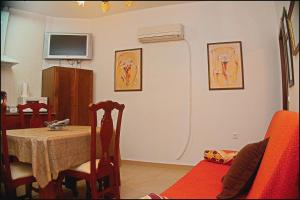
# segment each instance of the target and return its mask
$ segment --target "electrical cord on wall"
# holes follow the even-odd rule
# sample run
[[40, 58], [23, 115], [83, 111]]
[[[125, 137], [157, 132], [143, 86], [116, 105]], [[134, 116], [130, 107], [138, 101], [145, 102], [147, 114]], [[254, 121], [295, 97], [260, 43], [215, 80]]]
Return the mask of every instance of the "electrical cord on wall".
[[188, 130], [188, 135], [185, 143], [183, 148], [181, 152], [177, 157], [176, 160], [182, 159], [181, 158], [184, 154], [185, 153], [190, 142], [191, 137], [192, 119], [192, 75], [191, 58], [191, 47], [189, 42], [185, 39], [184, 40], [187, 46], [189, 55], [189, 115], [188, 119], [189, 123]]

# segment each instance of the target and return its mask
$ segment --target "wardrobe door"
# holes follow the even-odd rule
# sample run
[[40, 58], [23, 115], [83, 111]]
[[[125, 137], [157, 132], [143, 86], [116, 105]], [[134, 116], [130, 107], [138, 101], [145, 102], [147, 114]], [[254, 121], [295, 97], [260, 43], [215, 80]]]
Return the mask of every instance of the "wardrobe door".
[[42, 72], [42, 97], [48, 97], [48, 105], [49, 103], [52, 107], [52, 112], [57, 113], [57, 106], [55, 103], [55, 67], [51, 67], [51, 68], [44, 69]]
[[68, 118], [70, 119], [70, 124], [74, 124], [77, 122], [73, 119], [75, 119], [76, 111], [74, 103], [75, 95], [75, 83], [74, 85], [75, 77], [75, 69], [71, 68], [60, 67], [56, 67], [55, 74], [55, 103], [57, 106], [57, 120], [62, 120]]
[[90, 125], [90, 123], [89, 104], [93, 102], [93, 71], [89, 70], [81, 69], [76, 69], [76, 79], [75, 81], [77, 90], [75, 107], [77, 107], [77, 112], [76, 121], [78, 125]]

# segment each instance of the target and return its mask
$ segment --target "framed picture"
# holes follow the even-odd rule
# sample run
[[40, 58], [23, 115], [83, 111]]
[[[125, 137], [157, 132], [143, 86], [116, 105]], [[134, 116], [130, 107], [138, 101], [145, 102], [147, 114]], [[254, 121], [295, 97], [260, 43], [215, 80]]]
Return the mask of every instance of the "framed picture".
[[297, 55], [297, 54], [299, 51], [299, 1], [290, 1], [290, 3], [288, 13], [288, 25], [290, 37], [293, 54], [293, 55]]
[[293, 53], [291, 38], [290, 39], [291, 33], [289, 28], [289, 24], [287, 12], [285, 8], [283, 10], [282, 23], [283, 21], [283, 28], [284, 34], [283, 32], [284, 38], [284, 54], [286, 66], [288, 73], [288, 81], [289, 87], [292, 87], [294, 84], [294, 79], [293, 60]]
[[231, 41], [233, 42], [207, 43], [208, 62], [209, 84], [209, 89], [212, 90], [241, 89], [244, 89], [243, 64], [242, 53], [242, 45], [241, 41]]
[[121, 50], [115, 51], [115, 65], [114, 90], [117, 91], [142, 91], [142, 48], [136, 48], [138, 49], [133, 49]]

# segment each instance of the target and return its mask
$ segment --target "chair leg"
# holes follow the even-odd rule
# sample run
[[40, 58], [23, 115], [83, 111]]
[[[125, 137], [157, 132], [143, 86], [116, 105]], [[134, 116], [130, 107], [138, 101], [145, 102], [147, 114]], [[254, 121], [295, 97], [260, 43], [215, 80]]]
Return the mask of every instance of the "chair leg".
[[57, 181], [58, 195], [57, 195], [59, 199], [64, 199], [63, 189], [62, 188], [64, 176], [61, 174], [59, 174]]
[[115, 185], [114, 188], [114, 194], [116, 199], [120, 199], [120, 187], [117, 185]]
[[26, 195], [27, 198], [32, 199], [32, 183], [30, 184], [25, 185]]
[[72, 192], [74, 197], [78, 197], [77, 183], [76, 179], [70, 176], [66, 176], [65, 179], [65, 184], [66, 188], [70, 189]]
[[97, 193], [97, 188], [96, 181], [92, 181], [90, 184], [91, 192], [92, 199], [97, 199], [98, 198]]
[[120, 189], [118, 182], [118, 176], [117, 178], [116, 174], [112, 177], [111, 175], [110, 178], [111, 176], [110, 180], [111, 184], [110, 182], [110, 187], [114, 188], [113, 189], [114, 196], [116, 199], [120, 199], [120, 191], [119, 187]]
[[6, 185], [5, 186], [5, 191], [8, 198], [9, 199], [17, 199], [16, 190], [15, 188], [12, 188]]
[[[112, 188], [112, 183], [113, 183], [111, 179], [111, 175], [107, 175], [109, 176], [105, 176], [101, 178], [103, 187], [104, 188], [100, 191], [103, 191], [108, 188]], [[103, 198], [106, 199], [111, 199], [115, 196], [114, 193], [114, 192], [112, 193], [103, 193]]]
[[86, 199], [91, 199], [92, 195], [91, 194], [91, 187], [89, 182], [87, 180], [86, 182]]
[[120, 187], [121, 183], [120, 178], [120, 167], [116, 165], [115, 164], [113, 172], [114, 184], [112, 185], [114, 192], [114, 194], [115, 198], [120, 199]]
[[114, 172], [116, 176], [116, 182], [119, 187], [121, 185], [120, 174], [120, 167], [115, 165], [114, 168]]

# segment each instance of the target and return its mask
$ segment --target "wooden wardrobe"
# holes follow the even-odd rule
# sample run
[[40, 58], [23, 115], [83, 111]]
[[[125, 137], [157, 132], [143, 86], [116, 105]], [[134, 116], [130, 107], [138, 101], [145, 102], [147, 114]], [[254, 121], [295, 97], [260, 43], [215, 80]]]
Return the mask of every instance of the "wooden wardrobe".
[[70, 124], [75, 125], [90, 125], [90, 119], [88, 105], [93, 102], [93, 71], [84, 69], [72, 68], [55, 66], [42, 70], [42, 97], [48, 97], [48, 103], [52, 106], [52, 110], [56, 113], [56, 120], [62, 120], [68, 118], [70, 119]]

